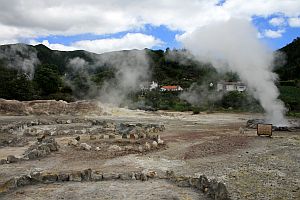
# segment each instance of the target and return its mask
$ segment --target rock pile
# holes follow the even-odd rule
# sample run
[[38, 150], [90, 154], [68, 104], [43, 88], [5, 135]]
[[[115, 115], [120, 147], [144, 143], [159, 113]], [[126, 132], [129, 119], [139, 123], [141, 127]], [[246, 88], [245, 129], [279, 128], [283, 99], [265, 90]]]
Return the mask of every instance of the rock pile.
[[53, 100], [38, 100], [22, 102], [14, 100], [10, 100], [0, 99], [0, 114], [21, 115], [53, 115], [68, 114], [72, 115], [81, 114], [101, 114], [103, 113], [102, 109], [97, 102], [85, 101], [79, 101], [67, 103], [67, 102], [60, 100], [59, 101]]
[[58, 151], [59, 147], [58, 143], [56, 142], [54, 138], [48, 137], [50, 138], [44, 138], [40, 141], [37, 142], [29, 147], [28, 150], [25, 151], [24, 155], [24, 159], [33, 159], [40, 158], [44, 157], [48, 155], [52, 152], [54, 151]]
[[179, 187], [192, 187], [199, 190], [204, 193], [210, 198], [216, 200], [230, 200], [229, 195], [225, 185], [222, 183], [215, 180], [208, 180], [203, 174], [199, 177], [194, 177], [176, 176], [173, 171], [168, 171], [164, 174], [160, 175], [154, 171], [140, 172], [109, 173], [104, 173], [100, 171], [90, 169], [86, 169], [81, 171], [59, 172], [46, 172], [36, 171], [29, 173], [31, 174], [12, 178], [0, 185], [0, 195], [3, 195], [16, 189], [24, 186], [36, 184], [41, 183], [47, 184], [57, 182], [62, 182], [71, 181], [75, 182], [94, 181], [124, 180], [129, 181], [135, 180], [146, 181], [150, 179], [165, 179], [170, 181], [174, 183]]
[[144, 138], [148, 136], [152, 133], [156, 133], [164, 131], [165, 129], [164, 125], [154, 124], [139, 124], [141, 123], [135, 124], [131, 124], [121, 123], [117, 125], [116, 126], [115, 131], [123, 137], [126, 138], [135, 137], [140, 138]]
[[247, 121], [246, 126], [248, 128], [256, 129], [257, 128], [257, 124], [264, 124], [265, 122], [265, 120], [261, 119], [251, 119]]

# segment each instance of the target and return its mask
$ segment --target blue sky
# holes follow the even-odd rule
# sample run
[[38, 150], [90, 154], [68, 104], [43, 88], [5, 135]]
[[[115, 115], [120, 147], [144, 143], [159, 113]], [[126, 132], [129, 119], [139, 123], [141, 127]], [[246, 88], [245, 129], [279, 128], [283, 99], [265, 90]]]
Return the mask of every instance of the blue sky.
[[0, 44], [5, 44], [22, 42], [34, 45], [42, 43], [52, 49], [63, 50], [72, 50], [81, 49], [98, 53], [126, 49], [138, 49], [149, 48], [153, 49], [182, 48], [181, 43], [177, 40], [182, 34], [189, 33], [196, 29], [218, 22], [228, 20], [232, 18], [241, 18], [251, 22], [258, 32], [258, 38], [270, 48], [275, 50], [284, 46], [300, 35], [300, 0], [189, 0], [185, 1], [179, 0], [114, 0], [108, 1], [101, 0], [97, 1], [91, 0], [66, 0], [54, 1], [40, 0], [36, 4], [36, 0], [16, 1], [10, 1], [0, 0]]

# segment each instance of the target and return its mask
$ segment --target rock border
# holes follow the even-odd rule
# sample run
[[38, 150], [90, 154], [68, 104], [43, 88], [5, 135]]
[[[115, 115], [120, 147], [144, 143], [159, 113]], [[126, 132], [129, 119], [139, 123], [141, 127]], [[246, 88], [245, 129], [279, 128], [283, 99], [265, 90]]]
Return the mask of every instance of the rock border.
[[130, 181], [137, 180], [142, 181], [146, 181], [152, 179], [164, 179], [169, 181], [179, 187], [188, 187], [196, 189], [204, 194], [208, 197], [215, 200], [230, 200], [229, 194], [224, 184], [215, 180], [216, 179], [210, 180], [204, 175], [198, 177], [176, 176], [173, 171], [167, 171], [163, 174], [159, 174], [155, 171], [139, 172], [110, 173], [104, 173], [98, 170], [93, 170], [89, 168], [81, 171], [57, 172], [42, 172], [36, 171], [32, 172], [28, 175], [24, 175], [12, 178], [0, 185], [0, 197], [19, 188], [26, 186], [38, 184], [48, 184], [58, 182], [70, 182], [100, 181], [117, 180]]

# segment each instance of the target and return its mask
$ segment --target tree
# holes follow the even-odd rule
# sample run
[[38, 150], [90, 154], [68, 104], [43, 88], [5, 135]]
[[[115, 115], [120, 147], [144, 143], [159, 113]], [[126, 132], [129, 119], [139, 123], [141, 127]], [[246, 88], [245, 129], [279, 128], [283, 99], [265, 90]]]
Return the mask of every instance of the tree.
[[62, 81], [60, 75], [59, 77], [59, 72], [57, 66], [55, 65], [43, 64], [45, 65], [40, 65], [36, 68], [33, 81], [34, 81], [38, 88], [41, 92], [42, 95], [46, 95], [47, 97], [50, 93], [51, 94], [55, 93], [59, 91], [59, 87], [62, 85]]

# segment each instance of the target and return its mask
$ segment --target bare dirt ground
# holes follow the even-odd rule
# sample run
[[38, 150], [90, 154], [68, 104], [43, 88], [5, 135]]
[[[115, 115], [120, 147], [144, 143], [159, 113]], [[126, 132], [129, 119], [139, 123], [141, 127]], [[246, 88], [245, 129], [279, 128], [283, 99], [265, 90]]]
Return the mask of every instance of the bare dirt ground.
[[[53, 171], [70, 170], [82, 170], [87, 168], [98, 169], [104, 172], [128, 172], [140, 170], [150, 170], [161, 171], [172, 170], [177, 174], [192, 176], [204, 174], [210, 178], [214, 178], [225, 183], [232, 199], [300, 199], [300, 132], [274, 132], [272, 138], [264, 137], [258, 137], [254, 129], [246, 130], [244, 134], [239, 134], [239, 127], [245, 126], [247, 119], [263, 117], [255, 114], [242, 114], [218, 113], [193, 115], [189, 113], [165, 112], [161, 111], [150, 113], [139, 111], [131, 111], [124, 109], [115, 109], [110, 116], [80, 116], [84, 118], [91, 118], [133, 123], [151, 123], [164, 124], [166, 129], [160, 136], [166, 142], [166, 146], [157, 150], [140, 153], [134, 150], [112, 153], [107, 152], [109, 141], [102, 147], [101, 151], [84, 151], [69, 147], [66, 141], [74, 136], [56, 136], [60, 149], [44, 158], [0, 165], [0, 182], [3, 182], [13, 176], [27, 174], [36, 168]], [[28, 186], [13, 192], [3, 197], [5, 199], [205, 199], [205, 197], [190, 189], [177, 187], [163, 181], [145, 182], [125, 182], [109, 181], [96, 183], [74, 183]], [[9, 155], [20, 155], [34, 141], [36, 137], [26, 137], [26, 142], [20, 141], [21, 145], [13, 144], [0, 147], [0, 158]], [[1, 126], [17, 121], [34, 120], [36, 116], [0, 116], [0, 122]], [[68, 119], [73, 116], [54, 116], [57, 118]], [[38, 118], [50, 119], [49, 116], [39, 116]], [[94, 141], [92, 145], [101, 145]], [[1, 135], [2, 140], [8, 135]]]

